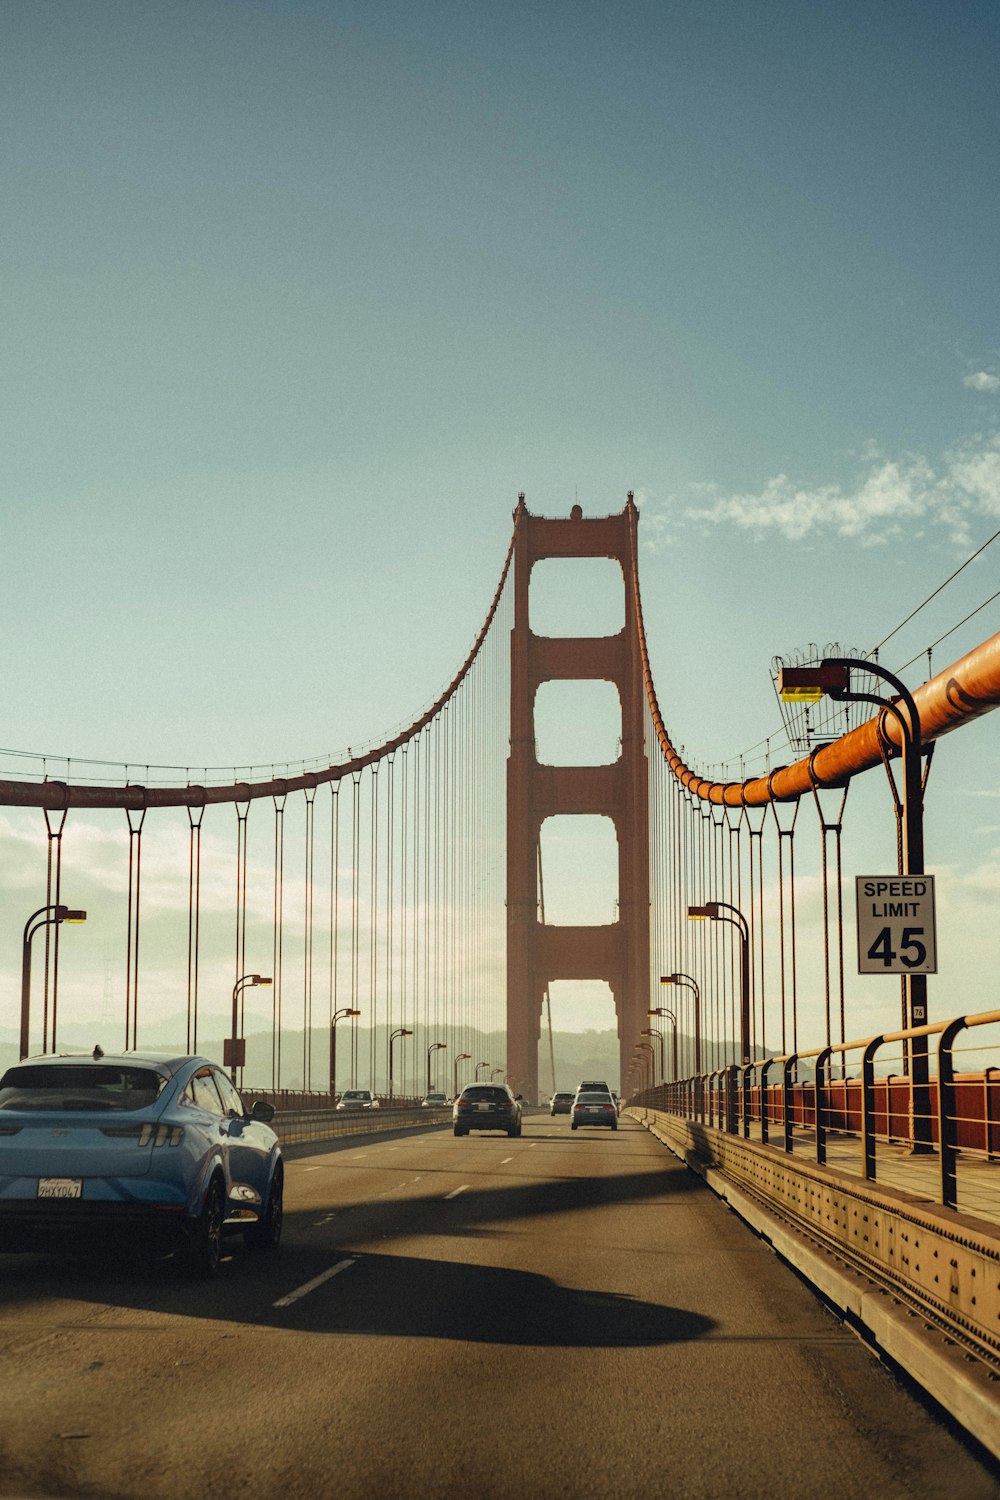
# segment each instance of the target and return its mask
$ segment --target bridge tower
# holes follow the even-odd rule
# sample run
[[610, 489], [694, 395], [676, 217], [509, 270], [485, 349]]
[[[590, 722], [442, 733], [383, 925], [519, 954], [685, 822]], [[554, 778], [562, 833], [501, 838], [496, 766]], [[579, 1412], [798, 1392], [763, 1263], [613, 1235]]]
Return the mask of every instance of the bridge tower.
[[[648, 782], [644, 740], [644, 691], [635, 608], [631, 592], [630, 531], [639, 518], [631, 494], [623, 513], [587, 520], [575, 505], [568, 520], [531, 516], [520, 496], [514, 545], [514, 621], [511, 640], [511, 735], [507, 787], [507, 983], [508, 1079], [532, 1101], [538, 1092], [538, 1044], [545, 987], [556, 979], [601, 979], [610, 984], [616, 1008], [623, 1082], [641, 1029], [648, 1024], [650, 959], [649, 926]], [[613, 820], [618, 842], [618, 920], [605, 925], [573, 926], [542, 925], [539, 920], [538, 860], [541, 825], [548, 816], [604, 814]], [[606, 557], [618, 562], [623, 574], [625, 624], [613, 637], [542, 637], [531, 633], [528, 608], [531, 571], [536, 561], [551, 558]], [[550, 680], [606, 680], [617, 686], [622, 712], [621, 750], [616, 763], [596, 766], [548, 766], [539, 764], [535, 751], [534, 704], [539, 685]]]

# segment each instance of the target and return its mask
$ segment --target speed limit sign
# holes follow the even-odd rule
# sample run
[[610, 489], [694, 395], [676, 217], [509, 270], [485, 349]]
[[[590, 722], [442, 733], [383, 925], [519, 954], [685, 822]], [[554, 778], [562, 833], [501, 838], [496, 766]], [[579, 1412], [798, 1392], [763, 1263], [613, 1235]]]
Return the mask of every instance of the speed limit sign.
[[902, 876], [856, 876], [856, 900], [859, 974], [928, 974], [937, 972], [934, 879], [932, 875]]

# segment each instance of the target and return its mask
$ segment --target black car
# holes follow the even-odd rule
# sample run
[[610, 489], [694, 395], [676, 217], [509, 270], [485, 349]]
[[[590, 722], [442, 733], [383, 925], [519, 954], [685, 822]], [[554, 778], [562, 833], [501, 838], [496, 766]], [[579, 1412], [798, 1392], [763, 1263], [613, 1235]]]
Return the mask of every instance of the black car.
[[569, 1114], [574, 1100], [574, 1092], [557, 1092], [551, 1097], [550, 1106], [550, 1115]]
[[503, 1130], [509, 1136], [521, 1136], [521, 1104], [506, 1085], [484, 1083], [467, 1085], [458, 1096], [453, 1107], [453, 1127], [455, 1136], [465, 1136], [472, 1130]]

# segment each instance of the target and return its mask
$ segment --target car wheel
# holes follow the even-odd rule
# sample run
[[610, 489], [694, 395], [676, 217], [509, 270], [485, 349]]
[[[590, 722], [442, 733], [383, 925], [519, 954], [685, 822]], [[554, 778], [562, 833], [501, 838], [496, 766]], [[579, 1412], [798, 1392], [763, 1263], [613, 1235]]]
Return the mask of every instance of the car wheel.
[[258, 1222], [247, 1229], [244, 1233], [244, 1242], [249, 1249], [256, 1251], [275, 1251], [279, 1247], [283, 1223], [283, 1169], [279, 1165], [275, 1171], [270, 1193], [265, 1210]]
[[222, 1184], [216, 1176], [211, 1181], [195, 1231], [189, 1258], [191, 1268], [195, 1274], [208, 1277], [216, 1275], [221, 1261], [224, 1214], [224, 1197]]
[[577, 1125], [575, 1123], [571, 1123], [571, 1130], [575, 1130], [577, 1129]]
[[612, 1131], [616, 1131], [618, 1127], [616, 1122], [611, 1125], [611, 1127]]
[[455, 1125], [453, 1133], [455, 1137], [460, 1137], [466, 1135], [467, 1131], [456, 1126]]

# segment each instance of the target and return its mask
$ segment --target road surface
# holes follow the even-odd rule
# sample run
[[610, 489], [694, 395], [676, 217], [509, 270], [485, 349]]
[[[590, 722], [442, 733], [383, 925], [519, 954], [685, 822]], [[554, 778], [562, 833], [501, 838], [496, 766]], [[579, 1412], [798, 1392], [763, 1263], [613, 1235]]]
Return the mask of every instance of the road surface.
[[520, 1140], [490, 1134], [454, 1139], [449, 1128], [343, 1141], [288, 1153], [285, 1239], [277, 1256], [253, 1256], [237, 1244], [215, 1283], [192, 1282], [172, 1262], [80, 1264], [45, 1256], [0, 1257], [0, 1495], [142, 1500], [265, 1497], [352, 1500], [466, 1499], [575, 1500], [606, 1493], [618, 1500], [758, 1500], [988, 1500], [1000, 1495], [998, 1475], [868, 1351], [722, 1202], [637, 1124], [571, 1133], [565, 1119], [528, 1115]]

